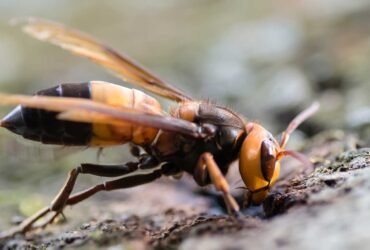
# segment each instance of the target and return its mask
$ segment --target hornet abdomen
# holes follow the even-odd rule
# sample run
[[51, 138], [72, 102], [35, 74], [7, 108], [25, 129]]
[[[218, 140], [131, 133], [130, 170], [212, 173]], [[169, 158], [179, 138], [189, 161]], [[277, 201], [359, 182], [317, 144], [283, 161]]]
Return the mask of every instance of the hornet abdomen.
[[[118, 126], [114, 125], [96, 124], [77, 122], [64, 121], [56, 118], [57, 113], [39, 109], [29, 108], [19, 105], [6, 116], [1, 122], [2, 126], [15, 133], [21, 135], [25, 138], [30, 140], [39, 141], [45, 144], [68, 145], [77, 145], [100, 146], [123, 144], [127, 142], [132, 142], [138, 145], [148, 145], [153, 141], [158, 131], [157, 129], [139, 126], [128, 123]], [[111, 105], [131, 108], [148, 113], [161, 114], [162, 110], [158, 101], [138, 90], [126, 88], [121, 86], [106, 82], [98, 81], [89, 81], [91, 82], [76, 84], [61, 84], [54, 87], [39, 91], [35, 95], [66, 97], [84, 98]]]

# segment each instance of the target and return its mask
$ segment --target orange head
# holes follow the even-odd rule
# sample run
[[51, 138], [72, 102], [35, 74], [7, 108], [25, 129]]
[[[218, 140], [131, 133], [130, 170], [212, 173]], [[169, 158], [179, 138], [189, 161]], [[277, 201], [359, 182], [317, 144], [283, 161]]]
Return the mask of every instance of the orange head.
[[259, 204], [267, 197], [270, 187], [277, 181], [280, 171], [280, 161], [284, 156], [289, 155], [294, 157], [306, 164], [311, 165], [307, 158], [297, 152], [284, 149], [290, 135], [301, 123], [318, 110], [319, 104], [314, 102], [311, 106], [302, 112], [292, 120], [287, 129], [283, 132], [280, 144], [277, 141], [269, 132], [260, 125], [256, 123], [247, 123], [246, 127], [247, 135], [241, 147], [239, 159], [239, 169], [242, 179], [245, 184], [247, 189], [251, 192], [251, 201], [255, 204]]

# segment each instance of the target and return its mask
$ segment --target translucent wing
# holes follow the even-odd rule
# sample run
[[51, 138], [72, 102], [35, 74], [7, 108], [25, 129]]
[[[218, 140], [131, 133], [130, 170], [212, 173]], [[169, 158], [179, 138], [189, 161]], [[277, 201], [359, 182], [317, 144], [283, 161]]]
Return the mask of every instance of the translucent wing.
[[[128, 122], [135, 124], [179, 133], [197, 138], [205, 136], [197, 124], [184, 120], [170, 116], [152, 114], [129, 108], [112, 106], [87, 99], [62, 97], [36, 96], [16, 95], [0, 93], [0, 105], [9, 105], [18, 104], [33, 108], [42, 109], [56, 112], [60, 112], [58, 118], [65, 120], [80, 122], [98, 123], [105, 124], [122, 125]], [[0, 126], [5, 125], [0, 123]]]
[[60, 24], [51, 21], [34, 18], [28, 18], [26, 19], [16, 20], [15, 23], [22, 23], [23, 30], [30, 35], [40, 40], [49, 42], [78, 55], [89, 59], [109, 70], [113, 71], [117, 76], [125, 81], [129, 82], [161, 96], [177, 101], [191, 100], [191, 98], [187, 96], [179, 90], [167, 83], [163, 81], [153, 74], [127, 57], [120, 54], [110, 48], [88, 36], [75, 30], [70, 29]]

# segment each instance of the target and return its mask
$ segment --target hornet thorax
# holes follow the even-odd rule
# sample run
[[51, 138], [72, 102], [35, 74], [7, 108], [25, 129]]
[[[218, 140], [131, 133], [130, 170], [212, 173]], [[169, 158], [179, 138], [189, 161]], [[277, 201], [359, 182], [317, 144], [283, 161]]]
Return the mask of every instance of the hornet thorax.
[[185, 102], [180, 104], [171, 111], [171, 115], [182, 119], [197, 123], [202, 126], [207, 126], [214, 130], [213, 136], [206, 138], [196, 139], [175, 133], [161, 131], [157, 139], [149, 150], [160, 162], [167, 162], [193, 175], [194, 168], [201, 154], [205, 152], [209, 152], [213, 154], [216, 161], [224, 174], [227, 172], [230, 163], [237, 159], [239, 151], [246, 134], [244, 122], [242, 118], [235, 113], [223, 107], [217, 106], [213, 104], [205, 102]]

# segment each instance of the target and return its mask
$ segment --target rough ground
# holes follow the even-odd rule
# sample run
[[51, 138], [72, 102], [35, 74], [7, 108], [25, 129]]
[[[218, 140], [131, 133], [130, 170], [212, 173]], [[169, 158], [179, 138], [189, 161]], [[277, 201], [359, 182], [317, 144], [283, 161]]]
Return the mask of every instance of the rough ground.
[[305, 151], [315, 163], [315, 170], [309, 173], [295, 169], [290, 165], [290, 172], [283, 174], [282, 180], [278, 183], [262, 206], [248, 208], [243, 211], [245, 216], [236, 221], [223, 214], [223, 209], [220, 197], [209, 195], [209, 192], [197, 192], [186, 182], [169, 183], [165, 181], [127, 191], [101, 195], [87, 206], [77, 205], [73, 210], [67, 209], [66, 214], [68, 218], [71, 213], [71, 219], [62, 224], [49, 226], [46, 230], [32, 233], [25, 236], [17, 236], [0, 243], [3, 249], [48, 248], [54, 249], [65, 248], [95, 249], [99, 248], [120, 249], [252, 249], [367, 249], [370, 242], [370, 148], [367, 148], [353, 136], [344, 134], [340, 131], [332, 131], [320, 134], [306, 143]]

